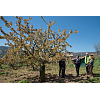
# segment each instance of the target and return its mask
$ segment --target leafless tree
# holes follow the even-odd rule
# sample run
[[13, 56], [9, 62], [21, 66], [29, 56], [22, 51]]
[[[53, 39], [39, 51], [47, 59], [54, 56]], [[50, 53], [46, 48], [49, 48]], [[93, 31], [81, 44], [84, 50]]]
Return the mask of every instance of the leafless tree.
[[99, 43], [94, 43], [94, 47], [97, 54], [100, 52], [100, 43], [98, 42]]

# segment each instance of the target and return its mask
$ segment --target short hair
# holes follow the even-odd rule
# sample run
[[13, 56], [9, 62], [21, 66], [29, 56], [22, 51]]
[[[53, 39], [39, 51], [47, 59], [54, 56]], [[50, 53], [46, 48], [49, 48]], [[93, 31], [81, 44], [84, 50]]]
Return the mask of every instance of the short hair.
[[90, 56], [93, 56], [93, 54], [90, 54]]
[[78, 57], [79, 59], [79, 56]]
[[92, 55], [91, 58], [92, 59], [94, 60], [94, 57]]
[[88, 54], [88, 52], [85, 53]]

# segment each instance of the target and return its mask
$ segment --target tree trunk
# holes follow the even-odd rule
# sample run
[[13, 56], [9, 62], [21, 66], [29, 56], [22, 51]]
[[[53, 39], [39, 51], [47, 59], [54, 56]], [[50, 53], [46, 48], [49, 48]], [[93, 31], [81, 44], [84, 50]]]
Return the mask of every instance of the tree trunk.
[[14, 68], [13, 64], [10, 64], [10, 65], [14, 70]]
[[31, 66], [33, 69], [34, 71], [34, 66], [31, 62]]
[[27, 62], [27, 66], [28, 68], [28, 64]]
[[0, 63], [0, 65], [1, 70], [2, 68]]
[[45, 82], [45, 65], [43, 64], [44, 65], [40, 67], [40, 82]]

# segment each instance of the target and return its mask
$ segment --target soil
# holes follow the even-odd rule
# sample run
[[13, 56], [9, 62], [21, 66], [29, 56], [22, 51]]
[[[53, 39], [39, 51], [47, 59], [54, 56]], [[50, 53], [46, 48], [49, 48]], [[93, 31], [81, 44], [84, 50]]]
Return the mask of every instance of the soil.
[[[30, 83], [40, 83], [39, 78], [40, 74], [38, 70], [34, 71], [33, 70], [31, 66], [24, 66], [20, 67], [15, 70], [11, 68], [7, 68], [3, 69], [5, 68], [0, 69], [0, 73], [2, 73], [0, 76], [0, 83], [18, 83], [22, 80], [25, 80], [29, 82]], [[88, 75], [84, 74], [79, 75], [79, 77], [76, 77], [76, 69], [74, 68], [66, 68], [65, 73], [65, 78], [63, 78], [59, 77], [59, 66], [52, 65], [52, 67], [46, 67], [45, 76], [45, 82], [43, 83], [80, 83], [88, 79]]]

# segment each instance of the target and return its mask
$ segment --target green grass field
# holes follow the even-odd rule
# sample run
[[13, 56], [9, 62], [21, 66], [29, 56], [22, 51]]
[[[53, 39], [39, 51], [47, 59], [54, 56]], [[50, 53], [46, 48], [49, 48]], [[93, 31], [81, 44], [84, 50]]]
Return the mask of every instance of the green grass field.
[[[59, 77], [59, 66], [58, 62], [57, 64], [46, 64], [45, 71], [45, 83], [100, 83], [100, 57], [96, 57], [94, 62], [94, 66], [93, 70], [94, 76], [93, 78], [88, 75], [86, 75], [86, 68], [84, 67], [80, 67], [79, 74], [80, 74], [79, 77], [76, 77], [76, 69], [71, 62], [71, 64], [68, 65], [70, 66], [66, 66], [65, 74], [65, 78], [63, 78]], [[34, 69], [30, 66], [27, 67], [27, 66], [18, 67], [18, 68], [14, 70], [15, 69], [11, 69], [13, 68], [6, 65], [4, 65], [4, 67], [3, 65], [1, 69], [0, 67], [0, 83], [39, 83], [39, 75], [40, 77], [39, 69], [35, 68], [35, 70], [32, 70]], [[7, 68], [8, 67], [10, 68]]]

